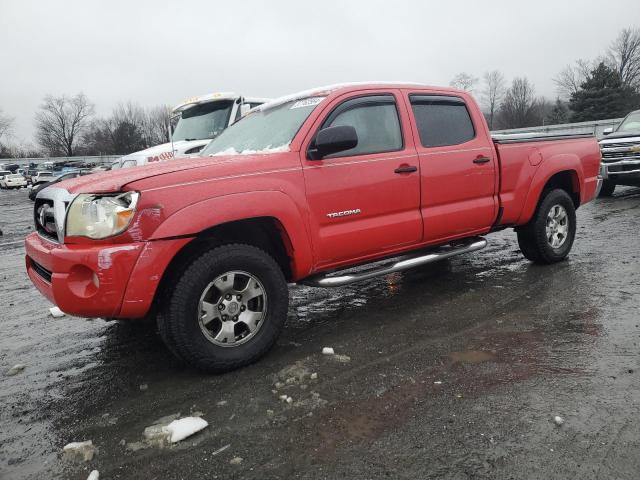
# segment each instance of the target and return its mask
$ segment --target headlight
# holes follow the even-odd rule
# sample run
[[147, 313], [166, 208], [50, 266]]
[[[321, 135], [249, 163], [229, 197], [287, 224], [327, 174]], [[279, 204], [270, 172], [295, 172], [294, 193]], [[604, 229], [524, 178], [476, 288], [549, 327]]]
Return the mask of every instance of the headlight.
[[83, 236], [95, 239], [101, 239], [119, 234], [127, 229], [134, 215], [139, 196], [139, 192], [128, 192], [120, 194], [80, 194], [73, 201], [67, 212], [66, 227], [66, 236]]

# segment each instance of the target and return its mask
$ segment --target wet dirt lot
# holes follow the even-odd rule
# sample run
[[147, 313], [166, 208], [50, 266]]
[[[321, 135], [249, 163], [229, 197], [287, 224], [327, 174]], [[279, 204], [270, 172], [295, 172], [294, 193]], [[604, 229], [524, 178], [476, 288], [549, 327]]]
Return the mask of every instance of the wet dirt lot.
[[[483, 251], [424, 268], [334, 290], [292, 287], [288, 325], [275, 349], [257, 364], [225, 375], [205, 376], [183, 366], [165, 350], [152, 326], [65, 317], [56, 320], [48, 315], [49, 304], [31, 285], [24, 272], [22, 239], [31, 229], [31, 207], [25, 190], [0, 193], [0, 347], [0, 479], [85, 479], [92, 468], [100, 471], [100, 479], [285, 478], [518, 478], [636, 479], [640, 470], [640, 241], [640, 189], [619, 188], [614, 198], [596, 201], [578, 210], [579, 231], [569, 260], [550, 267], [531, 266], [520, 254], [511, 230], [488, 236], [489, 246]], [[167, 415], [200, 412], [210, 424], [208, 428], [171, 448], [139, 448], [145, 427]], [[75, 462], [62, 458], [64, 444], [90, 439], [98, 448], [90, 462]], [[351, 359], [345, 362], [320, 353], [324, 345]], [[4, 370], [20, 362], [27, 368], [16, 376], [4, 376]], [[278, 399], [283, 393], [293, 398], [291, 405]], [[561, 427], [553, 423], [555, 414], [565, 418]]]

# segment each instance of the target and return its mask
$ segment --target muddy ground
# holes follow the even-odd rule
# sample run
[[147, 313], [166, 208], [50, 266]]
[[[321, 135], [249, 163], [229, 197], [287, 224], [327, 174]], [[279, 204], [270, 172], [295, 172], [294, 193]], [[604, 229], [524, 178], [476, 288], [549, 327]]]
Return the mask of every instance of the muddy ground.
[[[640, 189], [620, 188], [614, 198], [596, 201], [578, 210], [579, 232], [569, 260], [550, 267], [532, 266], [520, 256], [513, 231], [489, 235], [489, 246], [478, 254], [340, 289], [326, 290], [292, 287], [288, 325], [275, 350], [253, 366], [221, 376], [204, 376], [173, 360], [152, 328], [144, 325], [48, 316], [49, 303], [32, 287], [24, 272], [22, 239], [31, 229], [31, 207], [26, 191], [0, 191], [0, 278], [0, 479], [85, 479], [92, 468], [100, 471], [100, 479], [291, 478], [327, 479], [344, 478], [522, 478], [636, 479], [640, 470], [640, 238]], [[199, 413], [211, 426], [171, 448], [140, 448], [144, 428], [165, 415]], [[66, 443], [91, 439], [98, 452], [88, 463], [64, 459], [60, 451]], [[319, 353], [324, 345], [351, 359], [344, 363]], [[18, 362], [27, 366], [21, 374], [5, 377], [4, 371]], [[292, 377], [302, 377], [276, 390], [274, 384]], [[292, 397], [291, 405], [278, 399], [282, 394]], [[565, 420], [560, 427], [553, 422], [556, 414]]]

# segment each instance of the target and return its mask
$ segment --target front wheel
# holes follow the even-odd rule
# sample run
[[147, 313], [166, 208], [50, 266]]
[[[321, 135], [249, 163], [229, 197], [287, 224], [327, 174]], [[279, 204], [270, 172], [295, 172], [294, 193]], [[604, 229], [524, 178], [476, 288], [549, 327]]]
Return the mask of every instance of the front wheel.
[[288, 307], [288, 287], [281, 269], [271, 256], [256, 247], [240, 244], [218, 246], [194, 259], [178, 279], [158, 318], [158, 330], [169, 349], [186, 362], [206, 372], [221, 372], [230, 370], [252, 363], [266, 353], [274, 344], [286, 319]]
[[602, 186], [600, 191], [598, 197], [611, 197], [613, 194], [616, 187], [616, 183], [610, 180], [603, 180]]
[[528, 224], [517, 230], [518, 243], [524, 256], [535, 263], [544, 264], [549, 264], [561, 261], [569, 254], [574, 241], [576, 230], [576, 216], [573, 201], [566, 191], [559, 189], [555, 189], [544, 193], [533, 217]]

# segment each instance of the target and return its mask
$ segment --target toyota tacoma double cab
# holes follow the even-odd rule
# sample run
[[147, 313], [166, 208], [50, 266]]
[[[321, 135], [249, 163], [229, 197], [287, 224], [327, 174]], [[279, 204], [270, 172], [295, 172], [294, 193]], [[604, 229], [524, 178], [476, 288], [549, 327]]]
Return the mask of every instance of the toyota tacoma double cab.
[[606, 129], [603, 133], [607, 136], [599, 142], [602, 154], [602, 170], [601, 174], [603, 181], [600, 196], [611, 196], [614, 192], [617, 185], [640, 186], [640, 109], [628, 114], [615, 129]]
[[63, 181], [38, 193], [34, 209], [36, 231], [26, 238], [26, 269], [34, 285], [63, 311], [76, 316], [131, 319], [155, 316], [162, 340], [177, 357], [209, 373], [225, 371], [254, 362], [272, 347], [287, 318], [290, 282], [320, 287], [336, 287], [481, 249], [487, 244], [484, 234], [514, 227], [522, 254], [534, 263], [549, 264], [565, 259], [576, 236], [576, 209], [593, 198], [599, 185], [600, 153], [594, 136], [541, 136], [523, 135], [491, 137], [481, 110], [468, 92], [420, 85], [379, 83], [325, 87], [282, 98], [260, 106], [212, 140], [197, 158], [170, 161]]

